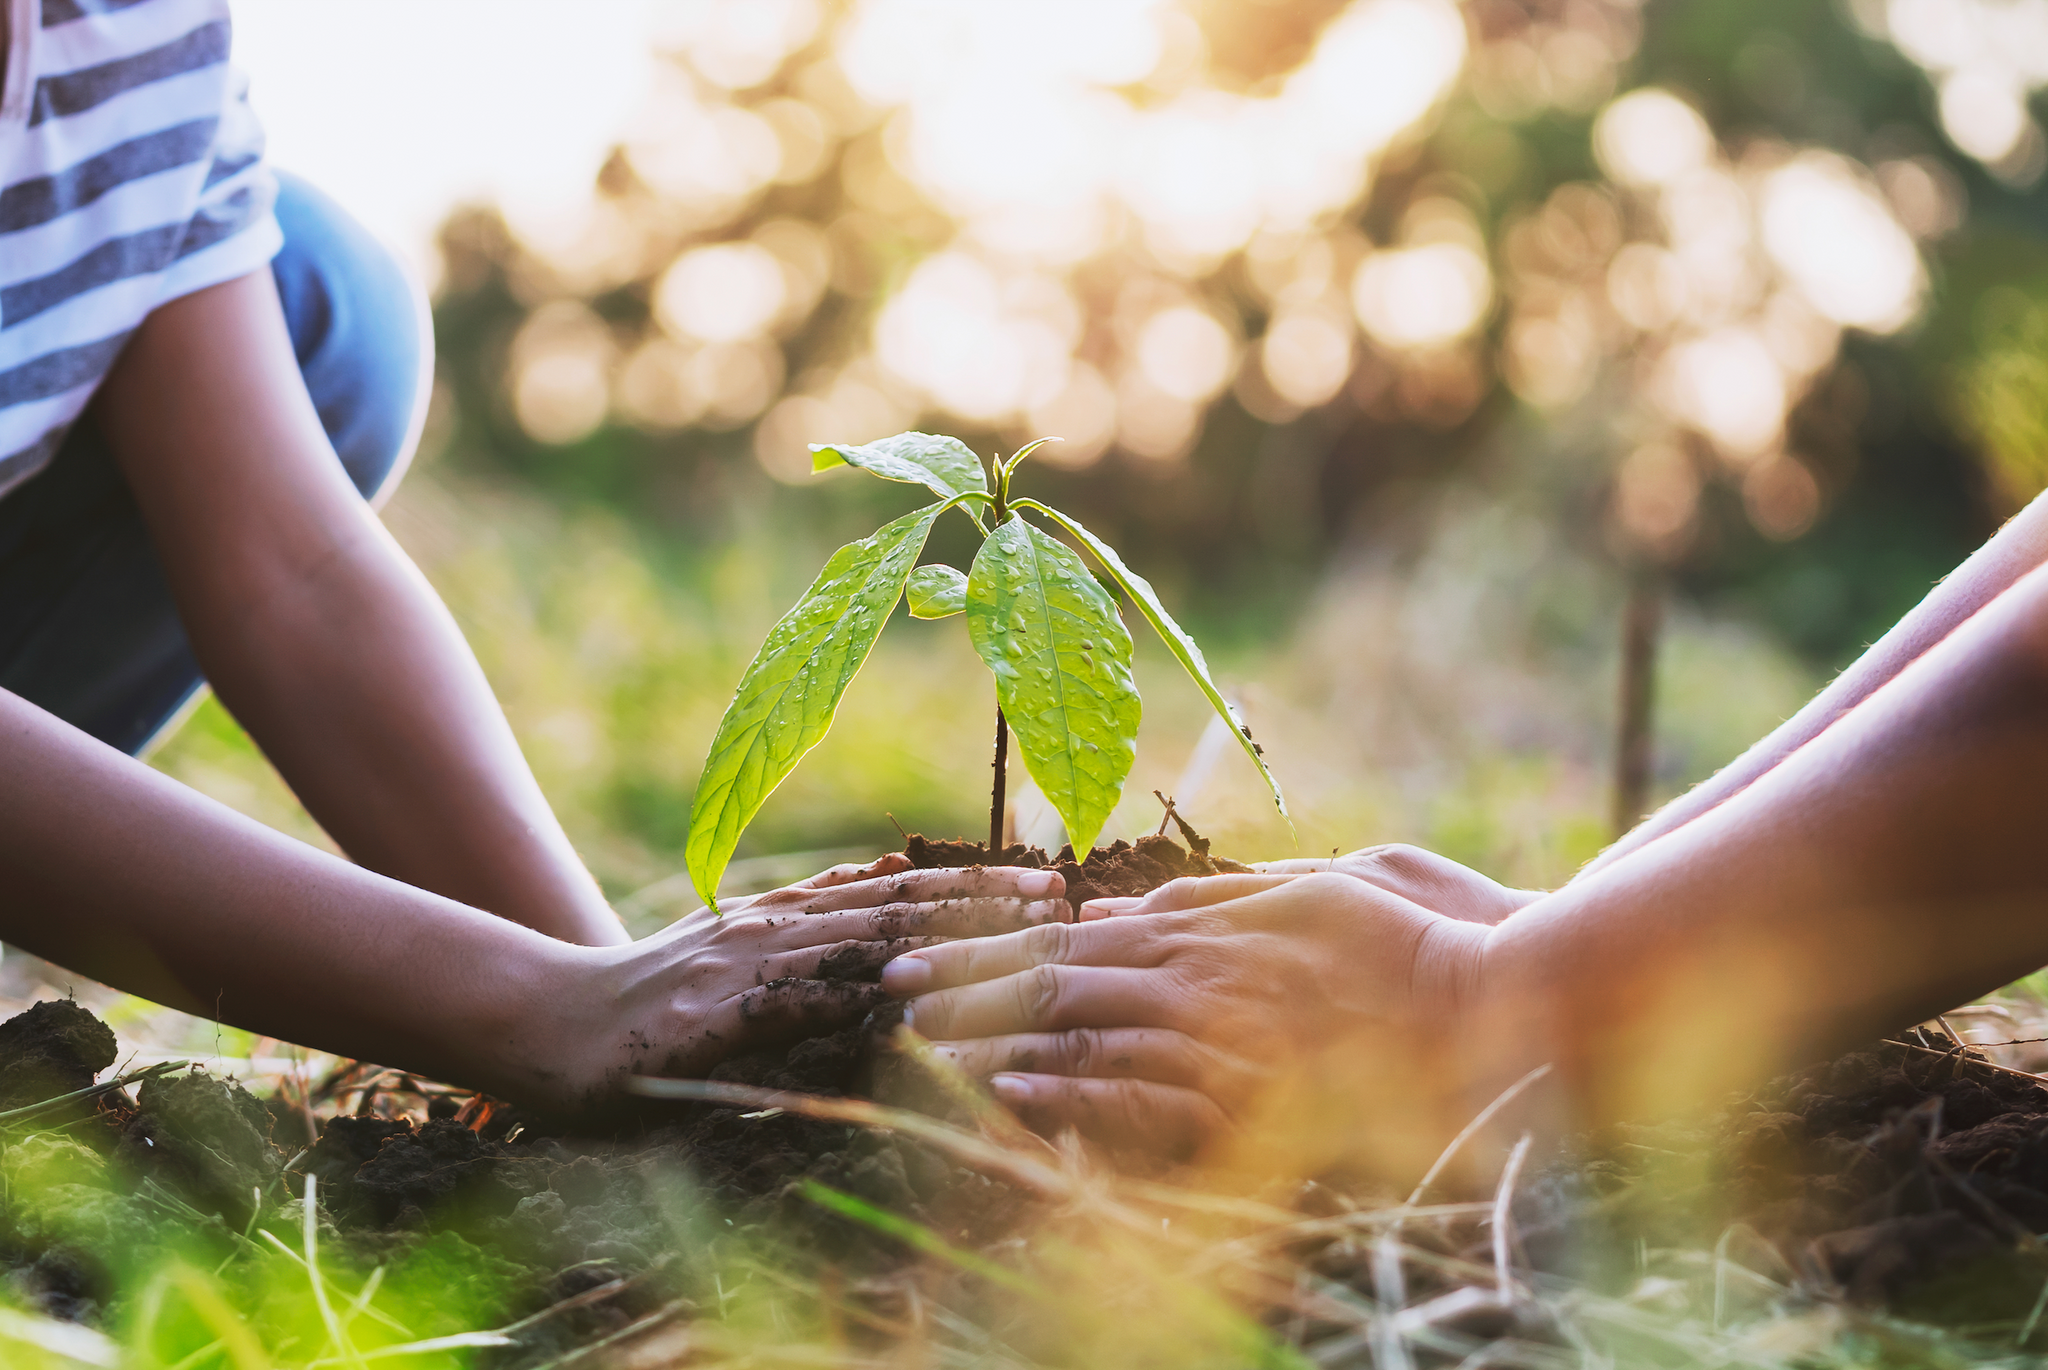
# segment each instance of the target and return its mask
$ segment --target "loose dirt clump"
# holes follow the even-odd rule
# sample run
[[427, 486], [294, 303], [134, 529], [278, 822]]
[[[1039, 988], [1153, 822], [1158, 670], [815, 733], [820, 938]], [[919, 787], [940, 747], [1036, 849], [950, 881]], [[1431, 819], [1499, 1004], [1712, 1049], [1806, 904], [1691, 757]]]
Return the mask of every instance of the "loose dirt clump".
[[40, 1002], [0, 1026], [0, 1110], [23, 1107], [89, 1087], [98, 1073], [113, 1064], [117, 1048], [115, 1034], [88, 1011], [65, 999]]

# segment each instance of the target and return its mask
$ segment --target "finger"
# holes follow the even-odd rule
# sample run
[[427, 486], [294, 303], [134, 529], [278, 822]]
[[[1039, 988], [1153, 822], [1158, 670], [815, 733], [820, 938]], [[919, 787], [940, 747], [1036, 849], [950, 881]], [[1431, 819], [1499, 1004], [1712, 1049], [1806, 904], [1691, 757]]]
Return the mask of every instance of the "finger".
[[1211, 1098], [1233, 1115], [1246, 1105], [1264, 1080], [1264, 1074], [1250, 1063], [1181, 1032], [1152, 1028], [1083, 1029], [1054, 1033], [1034, 1033], [933, 1043], [933, 1049], [971, 1078], [984, 1079], [1004, 1072], [1109, 1079], [1140, 1079], [1197, 1090]]
[[1034, 1130], [1047, 1135], [1069, 1128], [1107, 1145], [1163, 1152], [1179, 1159], [1189, 1158], [1232, 1130], [1231, 1120], [1213, 1100], [1193, 1089], [1138, 1080], [1079, 1078], [1037, 1074], [1001, 1074], [989, 1081], [993, 1095]]
[[1146, 966], [1160, 964], [1167, 952], [1158, 925], [1136, 922], [1099, 922], [1087, 925], [1048, 921], [1040, 926], [1000, 936], [955, 941], [901, 958], [885, 971], [884, 983], [896, 994], [905, 996], [1008, 976], [1050, 963]]
[[940, 938], [984, 938], [1052, 922], [1063, 923], [1072, 917], [1071, 906], [1061, 897], [1028, 901], [1012, 898], [978, 898], [892, 904], [844, 912], [804, 915], [789, 912], [763, 917], [771, 943], [791, 949], [824, 946], [851, 940], [891, 940], [909, 937]]
[[758, 912], [774, 908], [813, 914], [877, 907], [888, 904], [924, 903], [973, 898], [1020, 898], [1034, 901], [1064, 894], [1064, 880], [1056, 871], [1019, 867], [977, 867], [903, 871], [876, 877], [857, 879], [823, 888], [791, 887], [766, 894], [753, 906]]
[[809, 890], [829, 888], [857, 881], [895, 874], [913, 868], [910, 858], [902, 852], [889, 852], [866, 864], [848, 863], [838, 865], [798, 883], [791, 888]]
[[1047, 964], [1013, 975], [918, 996], [907, 1003], [905, 1022], [930, 1040], [953, 1040], [1092, 1027], [1137, 1027], [1182, 1028], [1187, 1003], [1180, 977], [1172, 972], [1116, 966]]
[[850, 940], [783, 953], [767, 958], [761, 973], [764, 981], [789, 978], [835, 982], [877, 983], [883, 966], [890, 960], [907, 952], [936, 944], [943, 939], [932, 937], [905, 937], [880, 940]]
[[1132, 902], [1124, 898], [1090, 900], [1082, 906], [1081, 920], [1137, 914], [1180, 911], [1207, 906], [1264, 891], [1296, 877], [1286, 874], [1271, 875], [1249, 874], [1176, 878]]

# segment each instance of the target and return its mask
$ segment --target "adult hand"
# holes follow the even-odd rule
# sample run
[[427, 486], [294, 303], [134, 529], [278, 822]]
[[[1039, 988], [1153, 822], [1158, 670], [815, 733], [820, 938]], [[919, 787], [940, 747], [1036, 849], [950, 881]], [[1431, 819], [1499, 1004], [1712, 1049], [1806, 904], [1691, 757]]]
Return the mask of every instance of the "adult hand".
[[1070, 1126], [1109, 1142], [1189, 1152], [1222, 1138], [1267, 1111], [1276, 1085], [1308, 1086], [1287, 1091], [1318, 1109], [1343, 1096], [1386, 1097], [1334, 1087], [1333, 1065], [1344, 1074], [1430, 1073], [1431, 1038], [1456, 1017], [1476, 975], [1485, 927], [1438, 914], [1362, 878], [1325, 871], [1304, 874], [1270, 873], [1175, 881], [1117, 912], [1127, 914], [1073, 925], [1053, 923], [1009, 935], [913, 950], [884, 967], [883, 986], [909, 1001], [910, 1024], [973, 1076], [987, 1076], [995, 1096], [1043, 1131]]
[[[1492, 925], [1542, 896], [1543, 892], [1509, 888], [1440, 855], [1407, 844], [1383, 844], [1331, 859], [1309, 858], [1262, 863], [1253, 867], [1257, 873], [1291, 875], [1324, 872], [1352, 876], [1448, 918]], [[1081, 907], [1082, 921], [1143, 911], [1149, 908], [1148, 897], [1092, 900]]]
[[913, 870], [905, 856], [893, 852], [866, 866], [842, 865], [796, 885], [728, 904], [723, 918], [701, 909], [650, 937], [622, 947], [565, 949], [574, 962], [569, 993], [555, 994], [563, 1020], [553, 1028], [569, 1049], [563, 1107], [592, 1108], [617, 1091], [629, 1073], [700, 1077], [728, 1056], [778, 1040], [833, 1031], [856, 1022], [888, 997], [876, 977], [889, 958], [950, 939], [1004, 933], [1071, 916], [1057, 872], [1011, 868]]

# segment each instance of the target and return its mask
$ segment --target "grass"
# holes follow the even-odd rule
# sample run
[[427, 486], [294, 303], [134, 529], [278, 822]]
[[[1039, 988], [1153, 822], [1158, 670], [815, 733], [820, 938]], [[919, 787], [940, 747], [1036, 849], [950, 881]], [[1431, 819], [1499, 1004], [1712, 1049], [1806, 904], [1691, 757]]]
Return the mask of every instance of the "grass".
[[[1369, 1367], [1386, 1370], [1432, 1366], [1806, 1368], [2048, 1365], [2025, 1348], [2039, 1333], [2048, 1292], [2025, 1319], [1946, 1328], [1855, 1305], [1787, 1268], [1777, 1250], [1740, 1224], [1709, 1229], [1682, 1210], [1627, 1227], [1613, 1193], [1578, 1210], [1587, 1223], [1575, 1275], [1552, 1259], [1536, 1267], [1523, 1254], [1524, 1197], [1554, 1183], [1556, 1162], [1539, 1162], [1526, 1136], [1508, 1152], [1489, 1193], [1463, 1202], [1433, 1193], [1429, 1179], [1404, 1196], [1185, 1173], [1154, 1180], [1117, 1172], [1080, 1147], [1049, 1145], [1002, 1126], [959, 1126], [857, 1100], [824, 1099], [708, 1082], [648, 1081], [647, 1091], [909, 1133], [976, 1169], [1026, 1186], [1040, 1201], [1016, 1237], [976, 1249], [845, 1188], [801, 1181], [801, 1198], [912, 1257], [848, 1265], [796, 1231], [723, 1233], [686, 1175], [650, 1176], [649, 1203], [665, 1217], [671, 1253], [641, 1275], [612, 1279], [517, 1317], [485, 1251], [447, 1237], [365, 1243], [329, 1228], [314, 1177], [300, 1179], [296, 1202], [263, 1209], [250, 1223], [253, 1241], [163, 1194], [149, 1261], [117, 1266], [119, 1288], [96, 1328], [52, 1319], [25, 1307], [0, 1307], [0, 1365], [181, 1370], [492, 1366], [532, 1370], [660, 1364], [845, 1367]], [[562, 1320], [637, 1290], [633, 1309], [563, 1345]], [[1649, 1165], [1619, 1195], [1639, 1210], [1674, 1203]], [[1503, 1140], [1507, 1095], [1450, 1145], [1445, 1160], [1479, 1134]], [[0, 1169], [18, 1178], [5, 1203], [10, 1218], [37, 1200], [1, 1153]], [[78, 1201], [46, 1168], [50, 1202]]]

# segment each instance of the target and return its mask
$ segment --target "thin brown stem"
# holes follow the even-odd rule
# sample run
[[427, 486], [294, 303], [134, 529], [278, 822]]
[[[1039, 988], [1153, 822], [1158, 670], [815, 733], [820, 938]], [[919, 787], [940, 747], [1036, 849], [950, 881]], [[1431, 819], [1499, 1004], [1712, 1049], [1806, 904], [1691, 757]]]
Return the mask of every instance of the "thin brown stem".
[[996, 716], [992, 790], [988, 850], [992, 859], [1003, 847], [1008, 741], [1007, 722], [999, 705]]

